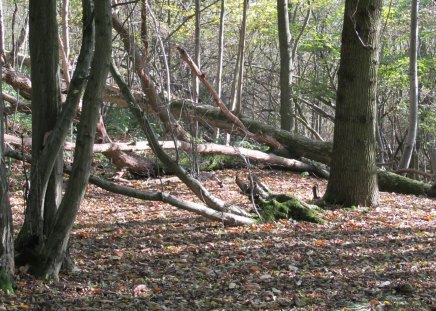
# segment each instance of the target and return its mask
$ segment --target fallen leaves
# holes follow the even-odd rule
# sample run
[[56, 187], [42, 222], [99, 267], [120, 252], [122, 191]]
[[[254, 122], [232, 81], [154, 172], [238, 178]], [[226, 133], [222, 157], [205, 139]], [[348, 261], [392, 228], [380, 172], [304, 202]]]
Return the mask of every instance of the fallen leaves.
[[[146, 202], [110, 194], [90, 186], [71, 239], [71, 254], [81, 270], [67, 274], [61, 274], [61, 280], [48, 286], [22, 271], [17, 274], [15, 297], [0, 297], [0, 306], [7, 310], [64, 310], [291, 310], [348, 310], [395, 309], [425, 310], [436, 304], [434, 296], [436, 264], [434, 255], [436, 230], [434, 200], [383, 193], [379, 209], [333, 210], [325, 211], [323, 217], [328, 220], [323, 226], [284, 220], [275, 223], [238, 227], [223, 228], [221, 223], [212, 223], [194, 215], [157, 202]], [[264, 177], [273, 191], [294, 193], [300, 199], [311, 199], [312, 185], [317, 182], [322, 193], [326, 182], [281, 171], [258, 171], [258, 175]], [[212, 182], [206, 181], [206, 185], [216, 196], [247, 206], [251, 203], [239, 195], [233, 180], [235, 172], [223, 171], [215, 174], [224, 184], [224, 188], [219, 188]], [[164, 184], [167, 190], [176, 192], [186, 199], [194, 198], [179, 182]], [[16, 221], [20, 221], [20, 198], [12, 198]], [[148, 185], [146, 181], [134, 181], [135, 188], [148, 189], [162, 185]]]

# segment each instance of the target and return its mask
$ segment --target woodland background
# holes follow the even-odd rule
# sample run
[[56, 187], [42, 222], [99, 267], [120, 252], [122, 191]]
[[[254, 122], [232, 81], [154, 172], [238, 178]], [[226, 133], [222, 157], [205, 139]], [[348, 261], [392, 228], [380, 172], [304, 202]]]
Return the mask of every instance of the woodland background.
[[[356, 201], [351, 212], [329, 205], [322, 211], [307, 203], [320, 203], [332, 158], [332, 149], [343, 29], [344, 1], [111, 1], [1, 1], [3, 38], [2, 97], [4, 101], [2, 131], [6, 148], [2, 148], [2, 211], [1, 286], [6, 293], [21, 292], [18, 297], [2, 300], [5, 306], [58, 308], [64, 285], [73, 310], [76, 303], [136, 308], [171, 309], [198, 299], [196, 309], [233, 305], [239, 308], [328, 307], [346, 308], [352, 304], [383, 308], [403, 306], [426, 308], [434, 307], [429, 276], [435, 264], [425, 246], [434, 243], [434, 199], [436, 164], [435, 48], [434, 1], [386, 1], [381, 8], [380, 36], [374, 44], [379, 50], [378, 89], [376, 93], [376, 161], [380, 190], [411, 195], [381, 193], [380, 206], [371, 210]], [[127, 258], [149, 266], [146, 274], [127, 269], [128, 264], [121, 269], [133, 283], [117, 284], [119, 277], [104, 276], [109, 285], [83, 286], [84, 276], [75, 269], [103, 257], [83, 249], [108, 238], [114, 240], [108, 264]], [[374, 256], [362, 271], [350, 269], [345, 279], [336, 277], [351, 266], [351, 260], [335, 271], [330, 264], [335, 260], [333, 249], [367, 238], [366, 250], [377, 251], [369, 236], [389, 232], [402, 251], [398, 258]], [[316, 295], [317, 277], [330, 278], [345, 290], [354, 272], [362, 281], [377, 263], [387, 265], [365, 282], [352, 285], [362, 293], [330, 294], [322, 290]], [[241, 252], [221, 258], [217, 255], [214, 269], [189, 254], [213, 250], [218, 244]], [[179, 293], [181, 299], [171, 301], [180, 266], [196, 265], [197, 277], [185, 279], [191, 286]], [[294, 223], [295, 216], [282, 204], [283, 194], [292, 192], [291, 199], [311, 214], [304, 219], [323, 224]], [[56, 280], [55, 287], [40, 290], [56, 297], [52, 302], [30, 299], [28, 288], [43, 286], [37, 279]], [[102, 207], [89, 210], [93, 196], [101, 197], [101, 190], [91, 186], [79, 211], [87, 181], [111, 192], [111, 196], [96, 203]], [[154, 261], [137, 257], [138, 249], [126, 249], [126, 241], [161, 259], [175, 254], [175, 272], [172, 260]], [[286, 267], [279, 255], [296, 241], [303, 248]], [[170, 241], [200, 241], [206, 234], [220, 236], [201, 246], [185, 247]], [[86, 217], [98, 217], [107, 225], [102, 232], [115, 232], [110, 237], [102, 236], [97, 223], [83, 226]], [[210, 223], [181, 211], [166, 213], [162, 202], [210, 218]], [[116, 193], [135, 198], [132, 218], [123, 200]], [[265, 213], [262, 199], [273, 201], [279, 212]], [[221, 280], [210, 287], [196, 285], [202, 277], [209, 281], [215, 275]], [[120, 222], [103, 215], [116, 211], [129, 220]], [[222, 224], [250, 224], [239, 229], [222, 229]], [[142, 229], [149, 238], [145, 245], [135, 237]], [[301, 228], [301, 236], [290, 241], [285, 235]], [[416, 287], [401, 274], [416, 273]], [[7, 175], [13, 213], [7, 209]], [[315, 277], [298, 291], [303, 280], [295, 275]], [[408, 202], [415, 212], [405, 212], [400, 201]], [[249, 232], [256, 232], [257, 243], [246, 241]], [[325, 257], [312, 256], [320, 247], [326, 249]], [[356, 235], [351, 243], [344, 237], [353, 230]], [[363, 5], [379, 6], [378, 1], [366, 0]], [[392, 272], [386, 269], [391, 261], [398, 264]], [[292, 287], [282, 283], [292, 274]], [[273, 172], [272, 167], [299, 173]], [[71, 291], [71, 281], [82, 284]], [[324, 236], [324, 228], [332, 231], [333, 236]], [[361, 249], [349, 257], [364, 256]], [[284, 234], [283, 239], [274, 239], [273, 234]], [[70, 273], [59, 274], [61, 265]], [[163, 174], [175, 174], [178, 178], [166, 178]], [[275, 222], [260, 224], [258, 218]], [[255, 257], [251, 249], [261, 246]], [[236, 234], [235, 240], [229, 240], [228, 233]], [[193, 296], [190, 290], [205, 290]], [[243, 194], [236, 191], [235, 178]], [[378, 233], [367, 231], [376, 225]], [[207, 300], [222, 294], [226, 298]], [[404, 255], [414, 248], [418, 253]], [[293, 184], [292, 191], [282, 185]], [[110, 223], [124, 229], [116, 231]], [[160, 262], [169, 266], [160, 270]], [[233, 170], [215, 172], [225, 167]], [[176, 184], [180, 180], [189, 188]], [[246, 269], [251, 277], [243, 276]]]

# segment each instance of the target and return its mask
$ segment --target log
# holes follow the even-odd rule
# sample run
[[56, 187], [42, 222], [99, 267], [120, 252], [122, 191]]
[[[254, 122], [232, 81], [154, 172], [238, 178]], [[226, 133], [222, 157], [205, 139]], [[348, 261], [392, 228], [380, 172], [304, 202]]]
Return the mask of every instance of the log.
[[[267, 144], [274, 152], [288, 157], [297, 159], [301, 157], [304, 157], [329, 165], [331, 157], [332, 147], [332, 143], [312, 140], [303, 136], [279, 129], [273, 126], [267, 125], [240, 115], [240, 119], [247, 129], [258, 136], [266, 135], [274, 137], [274, 141], [278, 141], [285, 148], [282, 150], [277, 150], [274, 144], [268, 144], [268, 139], [264, 140], [260, 143]], [[170, 106], [170, 111], [175, 115], [180, 115], [184, 118], [193, 118], [199, 121], [225, 130], [230, 133], [243, 136], [245, 134], [234, 126], [220, 110], [221, 109], [208, 105], [200, 105], [196, 106], [188, 102], [173, 101]]]
[[431, 185], [418, 181], [399, 175], [389, 172], [380, 170], [378, 173], [378, 179], [379, 187], [381, 191], [402, 193], [402, 194], [425, 195], [430, 195]]
[[317, 213], [322, 210], [316, 206], [310, 205], [302, 201], [291, 195], [281, 194], [274, 194], [269, 189], [256, 175], [246, 177], [248, 178], [248, 183], [244, 183], [242, 179], [237, 175], [236, 182], [243, 193], [254, 199], [255, 210], [263, 221], [276, 221], [282, 219], [288, 219], [290, 218], [299, 221], [304, 221], [316, 223], [323, 223], [324, 221]]
[[[255, 161], [285, 167], [295, 171], [304, 172], [302, 171], [319, 173], [319, 169], [310, 164], [299, 161], [278, 156], [274, 154], [269, 154], [258, 150], [254, 150], [241, 147], [226, 146], [212, 143], [200, 144], [196, 146], [196, 152], [203, 154], [218, 154], [243, 157]], [[111, 154], [120, 151], [151, 151], [152, 149], [148, 143], [144, 141], [130, 143], [111, 143], [95, 144], [93, 149], [94, 153], [104, 153], [115, 162], [114, 164], [120, 169], [124, 167], [136, 167], [133, 174], [141, 175], [141, 165], [143, 157], [135, 155], [134, 159], [117, 155], [113, 157]], [[160, 146], [166, 150], [173, 150], [177, 149], [187, 152], [193, 152], [192, 144], [181, 141], [159, 141]], [[17, 147], [21, 147], [21, 138], [11, 135], [5, 135], [6, 142]], [[75, 147], [75, 144], [67, 141], [64, 145], [64, 150], [72, 151]], [[144, 168], [145, 172], [149, 174], [152, 167], [148, 160]], [[26, 146], [31, 146], [31, 138], [27, 137], [24, 140]]]

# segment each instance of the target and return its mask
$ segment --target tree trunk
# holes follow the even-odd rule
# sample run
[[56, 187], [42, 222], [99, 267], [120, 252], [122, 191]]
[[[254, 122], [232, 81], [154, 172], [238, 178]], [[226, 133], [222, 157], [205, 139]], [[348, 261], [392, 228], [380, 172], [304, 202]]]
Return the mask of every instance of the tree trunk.
[[365, 0], [357, 1], [347, 0], [345, 6], [340, 65], [338, 76], [338, 85], [331, 173], [325, 196], [327, 202], [349, 205], [377, 206], [379, 202], [379, 197], [377, 181], [375, 128], [376, 124], [376, 100], [379, 34], [382, 4], [382, 0]]
[[[7, 172], [4, 155], [5, 146], [4, 143], [4, 137], [5, 129], [3, 116], [4, 106], [3, 98], [0, 98], [0, 292], [2, 291], [6, 294], [13, 294], [13, 277], [15, 268], [14, 265], [14, 247], [13, 238], [12, 217], [8, 194], [8, 187]], [[0, 74], [3, 70], [3, 57], [1, 57], [4, 51], [3, 46], [4, 39], [3, 16], [3, 7], [2, 0], [0, 0]], [[0, 79], [0, 92], [1, 94], [3, 84]]]
[[60, 198], [62, 183], [62, 173], [63, 166], [59, 151], [56, 152], [58, 160], [53, 162], [54, 169], [42, 170], [40, 165], [41, 153], [54, 126], [59, 112], [59, 98], [58, 55], [56, 9], [56, 2], [47, 0], [41, 1], [33, 0], [29, 1], [29, 42], [31, 61], [31, 77], [33, 98], [32, 103], [32, 157], [31, 174], [30, 179], [31, 185], [25, 212], [25, 220], [17, 241], [17, 249], [21, 252], [25, 248], [37, 253], [43, 245], [44, 236], [50, 228], [44, 223], [44, 219], [53, 220], [56, 212]]
[[279, 38], [280, 60], [280, 111], [281, 129], [289, 131], [292, 131], [294, 127], [294, 116], [293, 118], [294, 110], [292, 96], [292, 66], [291, 45], [292, 39], [289, 27], [289, 23], [288, 0], [277, 0], [277, 6], [278, 28]]
[[[222, 96], [222, 74], [223, 66], [224, 44], [224, 40], [225, 18], [225, 0], [221, 0], [220, 12], [220, 16], [219, 37], [218, 44], [219, 48], [218, 53], [218, 61], [216, 77], [217, 83], [216, 90], [217, 88], [217, 93], [220, 99]], [[215, 128], [215, 140], [218, 141], [220, 132], [219, 128]]]
[[[36, 183], [34, 188], [38, 189], [45, 190], [49, 181], [51, 173], [54, 169], [55, 165], [62, 150], [66, 136], [75, 116], [79, 102], [81, 98], [83, 89], [89, 75], [89, 67], [93, 56], [94, 42], [94, 27], [92, 21], [92, 14], [89, 1], [83, 1], [83, 34], [82, 45], [75, 70], [71, 82], [71, 86], [61, 113], [53, 130], [48, 133], [44, 133], [43, 146], [39, 149], [35, 149], [35, 153], [39, 152], [37, 156], [38, 161], [33, 161], [31, 166], [36, 168], [39, 173], [36, 177], [36, 181], [31, 179], [31, 183]], [[17, 238], [16, 245], [18, 252], [16, 260], [16, 264], [34, 264], [43, 245], [44, 244], [32, 235], [29, 229], [30, 225], [25, 222]], [[43, 227], [48, 234], [54, 221], [54, 215], [45, 213], [45, 217], [49, 217]], [[39, 70], [54, 70], [54, 67], [43, 67]], [[57, 34], [52, 36], [52, 40], [57, 40]], [[27, 209], [32, 208], [36, 208], [29, 203]], [[53, 198], [59, 192], [53, 192]], [[47, 194], [42, 191], [41, 196]], [[29, 217], [27, 221], [32, 219]], [[42, 91], [35, 91], [37, 93]], [[57, 169], [54, 170], [59, 173]]]
[[102, 98], [102, 92], [104, 88], [110, 64], [112, 35], [111, 34], [111, 4], [109, 0], [97, 0], [94, 4], [94, 14], [96, 39], [94, 56], [91, 67], [91, 72], [84, 96], [83, 103], [83, 108], [78, 128], [77, 143], [77, 147], [75, 151], [72, 172], [65, 195], [60, 206], [56, 221], [39, 256], [37, 264], [30, 267], [30, 272], [41, 277], [51, 279], [58, 279], [58, 275], [66, 250], [71, 230], [82, 200], [87, 184], [91, 169], [92, 157], [92, 152]]
[[409, 61], [409, 125], [406, 140], [405, 138], [404, 144], [403, 153], [398, 166], [399, 169], [404, 169], [408, 168], [411, 160], [414, 147], [416, 143], [416, 139], [418, 130], [418, 78], [417, 63], [418, 51], [417, 46], [418, 42], [418, 16], [419, 0], [411, 0], [411, 15], [410, 38]]
[[430, 154], [430, 158], [431, 166], [433, 174], [436, 174], [436, 141], [434, 141], [432, 146], [431, 149]]
[[[304, 157], [329, 165], [330, 165], [332, 144], [329, 142], [315, 141], [303, 136], [279, 129], [277, 127], [268, 125], [241, 115], [239, 118], [242, 123], [250, 132], [255, 134], [254, 139], [260, 143], [268, 145], [274, 153], [292, 158], [297, 158]], [[229, 121], [229, 117], [218, 108], [207, 105], [195, 106], [186, 102], [179, 102], [175, 101], [170, 105], [170, 109], [173, 114], [179, 115], [183, 118], [188, 118], [194, 115], [199, 121], [204, 122], [212, 126], [221, 128], [236, 135], [246, 136], [248, 134], [236, 127], [234, 123]], [[277, 142], [282, 145], [282, 149], [277, 149]]]

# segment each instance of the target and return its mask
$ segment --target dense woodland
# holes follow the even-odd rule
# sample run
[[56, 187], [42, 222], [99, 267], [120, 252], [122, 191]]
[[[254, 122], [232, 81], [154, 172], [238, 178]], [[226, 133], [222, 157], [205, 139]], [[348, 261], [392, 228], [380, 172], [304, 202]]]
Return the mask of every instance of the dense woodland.
[[[264, 223], [280, 224], [290, 219], [321, 224], [333, 219], [329, 211], [338, 207], [375, 209], [387, 200], [379, 192], [391, 192], [423, 198], [432, 206], [436, 192], [436, 85], [435, 3], [430, 0], [291, 1], [243, 0], [184, 1], [64, 0], [0, 1], [0, 48], [2, 68], [0, 114], [2, 118], [0, 136], [0, 221], [2, 236], [0, 248], [0, 288], [6, 293], [14, 293], [14, 276], [17, 270], [43, 280], [58, 280], [61, 267], [67, 274], [76, 268], [71, 236], [89, 183], [115, 194], [146, 201], [161, 202], [226, 226], [260, 226]], [[273, 189], [251, 171], [274, 169], [289, 171], [327, 182], [311, 187], [312, 198], [303, 198]], [[223, 167], [241, 173], [235, 176], [235, 186], [250, 204], [241, 204], [215, 192], [222, 184], [214, 171]], [[131, 180], [162, 180], [172, 175], [182, 182], [191, 195], [187, 197], [163, 188], [144, 189], [131, 186]], [[14, 228], [10, 200], [14, 201], [20, 192], [24, 214], [18, 228]]]

